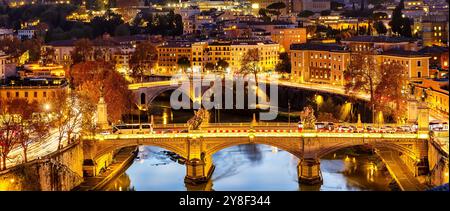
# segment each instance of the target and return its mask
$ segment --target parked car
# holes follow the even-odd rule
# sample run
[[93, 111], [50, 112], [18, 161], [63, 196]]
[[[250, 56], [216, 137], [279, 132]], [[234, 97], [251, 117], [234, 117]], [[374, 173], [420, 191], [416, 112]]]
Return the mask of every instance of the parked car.
[[379, 131], [379, 129], [372, 126], [367, 126], [366, 128], [367, 132], [371, 133], [375, 133]]
[[299, 121], [298, 124], [298, 131], [301, 132], [303, 128], [303, 125], [301, 121]]
[[394, 133], [396, 132], [394, 128], [390, 126], [384, 126], [380, 128], [380, 132], [385, 133]]
[[340, 125], [338, 128], [338, 132], [351, 132], [351, 128], [347, 127], [349, 126]]

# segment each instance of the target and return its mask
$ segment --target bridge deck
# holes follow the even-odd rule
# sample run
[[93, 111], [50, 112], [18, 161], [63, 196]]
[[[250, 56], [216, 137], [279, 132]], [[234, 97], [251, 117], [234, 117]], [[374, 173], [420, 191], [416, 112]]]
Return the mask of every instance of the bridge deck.
[[413, 174], [403, 162], [398, 155], [393, 155], [393, 151], [385, 148], [379, 148], [377, 153], [382, 159], [386, 165], [389, 171], [399, 185], [402, 191], [418, 191], [425, 190], [426, 187], [419, 182], [414, 176]]

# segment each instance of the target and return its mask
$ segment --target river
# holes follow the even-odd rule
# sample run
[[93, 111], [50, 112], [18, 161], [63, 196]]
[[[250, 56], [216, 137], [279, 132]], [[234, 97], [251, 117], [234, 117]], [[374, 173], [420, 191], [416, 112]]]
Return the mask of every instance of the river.
[[[121, 175], [109, 184], [106, 190], [127, 191], [174, 191], [197, 190], [238, 191], [276, 191], [280, 190], [293, 191], [308, 191], [312, 190], [323, 191], [390, 190], [390, 183], [392, 179], [382, 162], [370, 149], [358, 148], [345, 149], [326, 156], [320, 160], [323, 179], [323, 184], [312, 186], [299, 185], [297, 177], [297, 170], [298, 158], [285, 151], [267, 145], [249, 144], [236, 146], [221, 150], [213, 155], [213, 162], [216, 167], [211, 180], [206, 184], [198, 186], [187, 186], [184, 182], [186, 167], [167, 155], [165, 149], [151, 146], [139, 146], [139, 153], [133, 164]], [[148, 115], [153, 115], [155, 123], [172, 123], [185, 122], [193, 115], [191, 111], [172, 111], [167, 101], [163, 100], [154, 102], [153, 108]], [[222, 112], [220, 116], [220, 122], [234, 122], [251, 121], [252, 115], [233, 112]], [[219, 116], [212, 114], [216, 117], [214, 121], [219, 121]]]

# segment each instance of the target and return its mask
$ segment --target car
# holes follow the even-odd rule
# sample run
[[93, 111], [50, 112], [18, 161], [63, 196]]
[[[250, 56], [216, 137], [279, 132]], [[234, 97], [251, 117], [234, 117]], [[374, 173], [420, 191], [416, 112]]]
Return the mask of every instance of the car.
[[405, 125], [397, 127], [397, 131], [400, 132], [411, 132], [413, 131], [411, 127], [407, 125]]
[[334, 123], [330, 122], [328, 123], [327, 123], [326, 127], [329, 131], [333, 131], [335, 128], [335, 127]]
[[188, 133], [188, 130], [186, 129], [182, 129], [184, 130], [180, 130], [179, 133]]
[[338, 132], [352, 132], [351, 128], [347, 126], [341, 125], [338, 127]]
[[322, 122], [316, 122], [315, 125], [315, 129], [319, 131], [324, 130], [325, 130], [326, 123]]
[[366, 128], [367, 132], [371, 133], [375, 133], [379, 131], [379, 129], [372, 126], [367, 126]]
[[173, 131], [169, 129], [167, 130], [162, 131], [163, 134], [172, 133], [173, 133]]
[[380, 128], [380, 132], [385, 133], [394, 133], [396, 132], [394, 128], [390, 126], [384, 126]]
[[352, 126], [349, 126], [351, 132], [357, 132], [357, 128], [355, 126], [351, 125]]
[[108, 135], [112, 133], [109, 131], [103, 131], [99, 133], [102, 135]]
[[298, 131], [300, 131], [301, 132], [303, 128], [303, 124], [300, 120], [298, 123]]

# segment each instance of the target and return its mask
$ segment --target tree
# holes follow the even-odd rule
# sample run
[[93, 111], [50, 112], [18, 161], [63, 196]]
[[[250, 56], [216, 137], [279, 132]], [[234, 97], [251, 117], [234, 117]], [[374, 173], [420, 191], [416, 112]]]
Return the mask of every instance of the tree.
[[[351, 56], [350, 63], [346, 70], [344, 72], [344, 77], [346, 82], [345, 87], [345, 91], [349, 94], [354, 95], [361, 91], [365, 92], [370, 94], [370, 99], [369, 103], [371, 106], [373, 113], [375, 112], [375, 100], [374, 95], [375, 89], [380, 80], [381, 76], [380, 72], [376, 70], [375, 60], [372, 55], [361, 53], [359, 54], [354, 54]], [[375, 117], [374, 113], [372, 117], [373, 118]]]
[[45, 66], [50, 64], [54, 64], [56, 61], [55, 49], [53, 48], [45, 48], [41, 53], [41, 64]]
[[140, 78], [141, 83], [143, 81], [143, 77], [146, 71], [152, 68], [153, 68], [156, 63], [157, 59], [157, 51], [155, 47], [151, 42], [147, 41], [138, 44], [135, 50], [132, 55], [129, 63], [131, 70], [131, 75], [134, 79], [139, 78]]
[[58, 140], [58, 151], [63, 147], [63, 140], [65, 136], [68, 144], [72, 143], [74, 135], [75, 137], [80, 131], [79, 129], [81, 126], [83, 110], [79, 103], [77, 93], [73, 90], [66, 91], [65, 89], [61, 91], [57, 91], [55, 95], [51, 101], [52, 103], [52, 108], [58, 108], [56, 109], [52, 109], [51, 113], [55, 116], [54, 120], [53, 125], [57, 130]]
[[15, 115], [9, 114], [8, 108], [12, 105], [11, 101], [2, 101], [0, 98], [0, 148], [1, 166], [1, 170], [6, 170], [6, 162], [9, 155], [12, 149], [17, 145], [19, 138], [19, 126], [17, 123], [17, 116]]
[[217, 65], [219, 68], [220, 69], [224, 70], [229, 67], [229, 63], [225, 60], [223, 59], [219, 59], [217, 63]]
[[264, 8], [260, 8], [262, 9], [259, 9], [258, 14], [260, 15], [264, 22], [270, 22], [271, 20], [271, 18], [267, 15], [268, 11], [268, 10]]
[[392, 14], [392, 18], [389, 24], [392, 30], [392, 32], [401, 36], [410, 37], [412, 37], [411, 30], [411, 23], [409, 19], [409, 18], [403, 16], [402, 10], [404, 9], [404, 2], [405, 1], [401, 0], [399, 4], [397, 5]]
[[[253, 75], [255, 82], [256, 87], [259, 87], [258, 80], [258, 74], [261, 70], [261, 69], [259, 65], [260, 59], [260, 55], [258, 47], [253, 49], [250, 49], [245, 53], [241, 62], [241, 67], [238, 73], [245, 75]], [[256, 91], [256, 99], [258, 99], [258, 91]]]
[[92, 42], [88, 39], [80, 39], [75, 42], [75, 46], [74, 49], [71, 53], [73, 64], [89, 61], [92, 56], [94, 51]]
[[298, 14], [298, 17], [302, 17], [306, 18], [311, 16], [315, 14], [314, 12], [307, 10], [305, 10], [301, 12]]
[[38, 113], [41, 111], [39, 106], [36, 101], [31, 102], [33, 103], [28, 103], [26, 99], [13, 99], [11, 105], [15, 105], [10, 107], [9, 112], [10, 114], [14, 114], [19, 116], [18, 121], [18, 130], [19, 132], [18, 143], [22, 148], [23, 152], [23, 156], [24, 162], [28, 162], [28, 149], [31, 143], [36, 143], [42, 141], [49, 131], [48, 123], [39, 115], [33, 115]]
[[376, 23], [375, 21], [374, 27], [378, 34], [386, 35], [385, 34], [387, 33], [387, 29], [383, 22], [381, 21], [377, 21]]
[[177, 62], [178, 67], [182, 69], [184, 71], [191, 66], [191, 62], [190, 62], [189, 58], [188, 58], [184, 56], [182, 57], [180, 57]]
[[277, 17], [278, 19], [278, 15], [282, 13], [281, 12], [280, 10], [281, 10], [286, 8], [286, 4], [285, 3], [280, 1], [281, 2], [276, 2], [271, 4], [266, 7], [269, 11], [278, 11], [274, 14], [278, 14]]
[[321, 16], [329, 16], [331, 14], [331, 10], [324, 10], [320, 12]]
[[279, 54], [279, 61], [282, 61], [277, 64], [275, 69], [276, 69], [277, 72], [288, 73], [292, 72], [291, 71], [291, 63], [289, 55], [287, 52], [284, 52]]
[[114, 66], [112, 64], [102, 61], [94, 61], [77, 64], [73, 66], [74, 71], [73, 79], [79, 103], [79, 105], [83, 112], [83, 117], [82, 121], [88, 125], [84, 128], [91, 132], [95, 126], [92, 121], [95, 112], [96, 106], [102, 93], [108, 106], [108, 120], [111, 122], [116, 122], [122, 119], [122, 115], [126, 112], [132, 97], [131, 93], [128, 89], [128, 83], [121, 74], [114, 70]]
[[375, 90], [374, 95], [377, 110], [383, 111], [385, 113], [391, 114], [396, 120], [400, 120], [405, 117], [406, 109], [407, 84], [407, 74], [404, 66], [398, 62], [392, 61], [394, 62], [385, 63], [381, 64], [380, 69], [380, 73], [381, 77], [380, 81]]
[[33, 38], [35, 39], [26, 40], [21, 43], [20, 47], [22, 52], [28, 51], [29, 53], [29, 61], [34, 62], [39, 61], [41, 52], [41, 47], [43, 43], [43, 40], [40, 38]]
[[123, 24], [119, 25], [116, 29], [115, 27], [114, 34], [116, 36], [126, 36], [130, 35], [130, 30], [128, 24]]
[[205, 69], [210, 71], [214, 70], [216, 66], [212, 63], [211, 62], [207, 62], [204, 67]]

